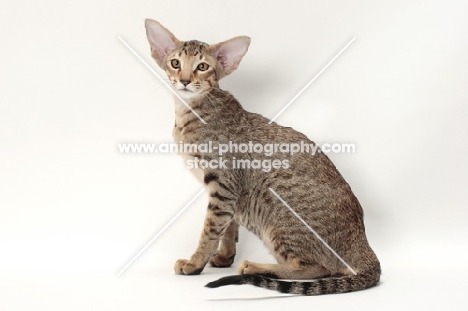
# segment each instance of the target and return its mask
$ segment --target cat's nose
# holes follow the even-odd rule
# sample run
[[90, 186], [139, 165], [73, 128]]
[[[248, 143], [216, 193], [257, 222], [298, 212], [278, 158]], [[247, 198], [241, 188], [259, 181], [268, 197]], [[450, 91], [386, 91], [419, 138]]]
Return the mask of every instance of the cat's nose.
[[180, 80], [180, 83], [184, 85], [186, 87], [190, 82], [190, 80]]

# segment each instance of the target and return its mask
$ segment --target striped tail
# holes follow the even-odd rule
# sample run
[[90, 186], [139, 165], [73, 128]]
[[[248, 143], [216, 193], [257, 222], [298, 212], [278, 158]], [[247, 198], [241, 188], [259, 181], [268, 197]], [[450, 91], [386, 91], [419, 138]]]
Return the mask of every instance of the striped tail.
[[239, 275], [234, 275], [221, 278], [205, 285], [206, 287], [213, 288], [229, 285], [237, 285], [248, 284], [280, 292], [301, 295], [319, 295], [326, 294], [343, 293], [361, 290], [375, 286], [380, 281], [380, 264], [374, 268], [357, 274], [357, 275], [344, 276], [335, 278], [325, 278], [308, 281], [288, 281], [273, 279], [260, 275], [251, 275], [247, 274]]

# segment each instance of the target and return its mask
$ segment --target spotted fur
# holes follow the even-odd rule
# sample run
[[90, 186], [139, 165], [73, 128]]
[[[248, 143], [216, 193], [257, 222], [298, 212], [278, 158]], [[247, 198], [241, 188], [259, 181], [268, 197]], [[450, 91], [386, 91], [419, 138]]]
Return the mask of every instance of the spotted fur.
[[[380, 277], [380, 264], [375, 254], [368, 244], [364, 228], [362, 208], [348, 185], [326, 154], [297, 153], [293, 155], [277, 153], [270, 157], [260, 153], [241, 153], [235, 150], [222, 156], [226, 159], [249, 160], [260, 160], [277, 159], [289, 166], [266, 171], [251, 168], [235, 169], [230, 166], [223, 169], [204, 168], [192, 171], [199, 181], [203, 183], [209, 194], [209, 201], [202, 233], [197, 249], [190, 259], [177, 260], [174, 268], [176, 273], [186, 275], [201, 273], [208, 262], [217, 267], [228, 267], [234, 262], [239, 225], [245, 226], [262, 240], [277, 260], [279, 264], [264, 264], [245, 261], [238, 266], [238, 276], [231, 276], [209, 283], [208, 288], [234, 284], [249, 284], [283, 292], [304, 295], [339, 293], [360, 290], [377, 285]], [[211, 141], [214, 145], [231, 142], [273, 144], [304, 142], [316, 146], [303, 134], [275, 123], [268, 124], [269, 120], [258, 114], [247, 112], [230, 93], [219, 88], [218, 80], [235, 70], [247, 51], [250, 41], [249, 37], [238, 37], [213, 45], [195, 41], [182, 42], [155, 20], [146, 20], [146, 28], [153, 58], [167, 74], [174, 88], [187, 103], [207, 124], [202, 123], [179, 99], [175, 99], [175, 125], [172, 134], [176, 143], [202, 144]], [[356, 276], [321, 243], [272, 193], [269, 188], [273, 189], [356, 271]], [[218, 159], [217, 151], [205, 153], [195, 152], [182, 155], [185, 160], [203, 159], [208, 161]], [[314, 279], [311, 281], [287, 281], [283, 279]]]

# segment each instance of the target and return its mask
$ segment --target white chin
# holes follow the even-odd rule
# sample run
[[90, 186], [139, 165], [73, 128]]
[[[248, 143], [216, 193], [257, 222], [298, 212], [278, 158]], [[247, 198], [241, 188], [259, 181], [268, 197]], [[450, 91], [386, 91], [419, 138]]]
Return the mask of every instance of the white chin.
[[190, 99], [198, 96], [200, 94], [189, 91], [186, 91], [180, 90], [176, 92], [180, 95], [179, 96], [185, 99]]

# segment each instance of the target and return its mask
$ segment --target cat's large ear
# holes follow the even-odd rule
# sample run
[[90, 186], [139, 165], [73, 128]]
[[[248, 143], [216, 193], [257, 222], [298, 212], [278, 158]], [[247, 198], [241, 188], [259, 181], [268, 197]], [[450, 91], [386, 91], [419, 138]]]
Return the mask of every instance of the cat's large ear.
[[235, 70], [238, 66], [243, 57], [247, 51], [250, 44], [250, 38], [246, 36], [239, 36], [223, 42], [217, 43], [219, 44], [210, 45], [209, 49], [213, 57], [214, 57], [218, 60], [221, 70], [219, 79], [229, 74]]
[[154, 58], [159, 66], [164, 69], [164, 66], [163, 66], [165, 58], [175, 49], [176, 43], [179, 42], [173, 34], [158, 22], [154, 20], [150, 19], [145, 19], [145, 25], [147, 38], [151, 48], [152, 57]]

